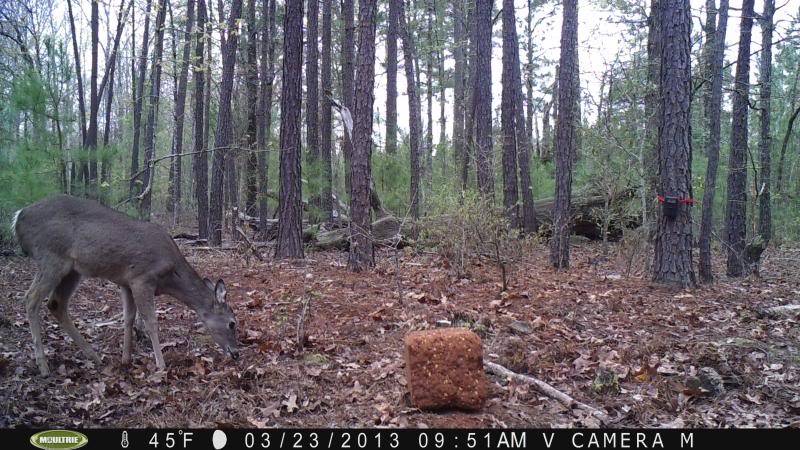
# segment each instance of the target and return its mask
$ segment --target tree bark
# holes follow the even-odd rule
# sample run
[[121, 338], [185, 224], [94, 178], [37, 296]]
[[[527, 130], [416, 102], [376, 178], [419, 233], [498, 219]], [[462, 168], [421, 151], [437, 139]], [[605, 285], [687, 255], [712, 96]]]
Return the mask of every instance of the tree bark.
[[[221, 246], [222, 238], [223, 198], [223, 184], [225, 179], [226, 165], [230, 157], [228, 153], [232, 142], [232, 110], [231, 103], [238, 36], [238, 28], [237, 24], [242, 12], [242, 0], [233, 0], [231, 9], [227, 24], [227, 34], [222, 43], [222, 75], [220, 85], [220, 94], [217, 124], [213, 154], [209, 220], [209, 244], [213, 246]], [[223, 13], [221, 9], [218, 13], [221, 17]], [[229, 194], [236, 195], [235, 191]]]
[[710, 243], [713, 226], [713, 214], [720, 146], [720, 119], [722, 100], [723, 67], [728, 15], [728, 0], [721, 0], [719, 8], [718, 21], [711, 60], [711, 65], [709, 73], [711, 77], [711, 89], [708, 113], [708, 122], [709, 136], [706, 153], [708, 158], [703, 199], [703, 208], [700, 228], [699, 245], [699, 275], [702, 281], [709, 282], [713, 280]]
[[[643, 169], [647, 180], [645, 198], [655, 198], [659, 183], [657, 170], [658, 166], [660, 126], [661, 112], [660, 113], [661, 101], [660, 96], [661, 90], [659, 86], [660, 80], [660, 70], [662, 46], [662, 9], [664, 0], [650, 0], [650, 12], [648, 18], [647, 67], [647, 80], [649, 88], [645, 96], [645, 114], [646, 118], [645, 133], [645, 146], [649, 151], [643, 159]], [[654, 207], [654, 202], [650, 201], [643, 212], [643, 218], [648, 222], [644, 226], [649, 226], [654, 222], [648, 219], [652, 214]]]
[[182, 53], [182, 60], [178, 83], [177, 99], [175, 107], [175, 129], [173, 143], [173, 157], [171, 163], [172, 176], [171, 201], [173, 216], [173, 224], [177, 224], [180, 219], [182, 195], [182, 157], [180, 156], [183, 152], [183, 134], [185, 119], [185, 110], [188, 79], [188, 70], [190, 63], [190, 51], [194, 18], [195, 0], [187, 0], [187, 16], [184, 34], [184, 43]]
[[388, 17], [386, 42], [387, 50], [386, 68], [387, 72], [387, 93], [386, 116], [386, 141], [385, 148], [387, 154], [395, 154], [397, 150], [397, 65], [398, 53], [397, 49], [398, 31], [398, 3], [403, 0], [389, 0], [388, 10]]
[[322, 167], [321, 177], [322, 181], [319, 206], [322, 220], [329, 221], [333, 220], [332, 189], [332, 106], [329, 96], [332, 89], [332, 52], [331, 45], [332, 23], [332, 0], [323, 0], [322, 26], [321, 87], [323, 94], [319, 99], [321, 116], [320, 131], [320, 163]]
[[474, 64], [475, 68], [474, 93], [476, 151], [476, 165], [478, 189], [484, 197], [493, 199], [494, 194], [492, 124], [491, 61], [492, 10], [493, 0], [476, 0], [475, 23], [476, 30], [475, 35], [476, 40], [475, 45], [476, 50]]
[[420, 185], [420, 152], [422, 132], [420, 96], [417, 89], [414, 66], [415, 50], [414, 42], [409, 30], [405, 15], [403, 0], [399, 0], [399, 29], [403, 44], [404, 64], [407, 86], [407, 92], [409, 105], [410, 127], [410, 195], [409, 204], [411, 216], [415, 220], [419, 219]]
[[[307, 155], [308, 161], [307, 171], [311, 173], [311, 178], [319, 180], [321, 173], [319, 165], [319, 158], [320, 154], [319, 143], [319, 54], [318, 40], [319, 0], [307, 0], [307, 13], [306, 62], [305, 66], [306, 74], [306, 106], [305, 110]], [[311, 201], [318, 209], [320, 205], [320, 197], [316, 194]], [[315, 214], [312, 219], [318, 219]]]
[[794, 124], [797, 117], [800, 112], [800, 106], [797, 104], [800, 99], [797, 94], [798, 82], [800, 79], [800, 66], [795, 72], [795, 76], [790, 93], [791, 103], [789, 110], [790, 115], [786, 131], [783, 138], [777, 166], [776, 183], [775, 188], [778, 194], [782, 197], [785, 192], [784, 187], [784, 171], [785, 157]]
[[206, 140], [204, 131], [205, 125], [205, 101], [205, 78], [206, 68], [204, 59], [205, 51], [204, 47], [206, 18], [206, 0], [197, 0], [197, 26], [195, 34], [195, 46], [193, 72], [194, 92], [194, 121], [193, 126], [194, 142], [193, 169], [195, 185], [195, 197], [197, 205], [198, 237], [202, 239], [208, 239], [208, 160], [206, 148]]
[[246, 132], [245, 183], [245, 213], [249, 216], [257, 216], [258, 187], [258, 149], [257, 142], [259, 95], [259, 77], [257, 55], [258, 29], [256, 23], [256, 0], [247, 0], [246, 11], [247, 30], [245, 74], [246, 84], [247, 125]]
[[576, 132], [575, 105], [577, 95], [575, 82], [577, 42], [577, 0], [564, 0], [560, 58], [558, 77], [558, 105], [555, 136], [555, 157], [556, 161], [555, 182], [555, 200], [553, 214], [553, 231], [551, 241], [550, 261], [554, 267], [564, 269], [569, 267], [569, 240], [572, 226], [570, 218], [571, 212], [572, 166], [577, 144]]
[[144, 145], [145, 157], [145, 165], [142, 176], [142, 183], [144, 187], [139, 205], [140, 219], [149, 221], [151, 212], [152, 190], [155, 168], [153, 164], [155, 157], [155, 146], [162, 68], [163, 40], [167, 7], [167, 0], [160, 0], [157, 11], [153, 63], [150, 76], [150, 99], [148, 105], [148, 111]]
[[360, 272], [374, 267], [374, 249], [371, 234], [371, 198], [371, 171], [372, 129], [374, 94], [375, 47], [377, 0], [359, 0], [359, 28], [357, 62], [355, 86], [355, 109], [353, 134], [354, 142], [351, 158], [351, 173], [350, 204], [351, 220], [350, 224], [351, 242], [348, 264], [349, 269], [354, 272]]
[[149, 27], [152, 4], [152, 0], [147, 0], [147, 4], [145, 12], [145, 20], [142, 41], [142, 48], [139, 57], [139, 72], [137, 77], [137, 81], [133, 95], [134, 102], [133, 119], [133, 138], [131, 157], [131, 174], [129, 190], [131, 198], [139, 192], [141, 187], [141, 182], [139, 179], [139, 150], [141, 130], [141, 120], [144, 96], [144, 83], [147, 67], [149, 47]]
[[765, 0], [763, 13], [761, 18], [762, 40], [762, 49], [759, 81], [760, 87], [760, 138], [759, 145], [761, 176], [758, 188], [759, 192], [759, 218], [758, 231], [765, 245], [772, 239], [771, 197], [770, 193], [771, 183], [771, 119], [772, 51], [773, 19], [775, 7], [775, 0]]
[[661, 74], [660, 78], [661, 94], [661, 132], [659, 138], [659, 156], [660, 194], [667, 200], [677, 198], [677, 217], [671, 218], [662, 211], [659, 217], [654, 249], [653, 279], [657, 282], [691, 286], [696, 283], [692, 262], [692, 225], [691, 212], [685, 200], [692, 198], [691, 179], [691, 145], [690, 141], [691, 95], [691, 20], [689, 0], [664, 0], [661, 19], [664, 45], [661, 54]]
[[89, 122], [86, 137], [85, 147], [88, 149], [89, 157], [89, 197], [96, 199], [98, 198], [98, 165], [97, 156], [98, 118], [100, 99], [98, 92], [98, 58], [99, 36], [99, 9], [97, 0], [91, 0], [91, 58], [90, 81], [90, 103]]
[[303, 258], [302, 227], [301, 147], [300, 137], [301, 121], [303, 40], [303, 1], [288, 2], [285, 10], [284, 25], [282, 90], [281, 101], [279, 213], [278, 240], [275, 253], [275, 258]]
[[261, 32], [260, 79], [259, 103], [257, 114], [257, 147], [259, 151], [258, 158], [258, 201], [259, 231], [264, 239], [269, 218], [267, 197], [268, 181], [269, 142], [271, 135], [273, 82], [274, 78], [274, 47], [275, 25], [275, 0], [262, 0], [262, 13], [263, 27]]
[[[354, 0], [342, 0], [341, 13], [343, 25], [343, 30], [341, 46], [341, 65], [342, 101], [345, 107], [352, 113], [354, 110], [354, 88], [355, 66], [354, 64], [355, 40], [354, 7]], [[349, 193], [351, 189], [350, 159], [353, 148], [353, 138], [348, 133], [344, 133], [342, 147], [342, 152], [344, 159], [345, 190]]]
[[743, 4], [738, 55], [736, 68], [731, 131], [731, 149], [729, 157], [729, 170], [727, 183], [726, 228], [726, 236], [728, 253], [727, 260], [727, 276], [738, 277], [745, 274], [746, 258], [745, 252], [746, 244], [747, 188], [748, 121], [749, 107], [749, 80], [751, 35], [753, 20], [754, 0], [743, 0]]
[[512, 228], [517, 228], [519, 224], [519, 202], [517, 164], [517, 148], [516, 97], [514, 64], [519, 65], [518, 50], [516, 39], [516, 23], [513, 0], [503, 0], [502, 15], [502, 40], [503, 44], [502, 73], [501, 125], [503, 134], [502, 145], [503, 202], [506, 219]]
[[85, 103], [82, 71], [81, 66], [80, 49], [79, 51], [75, 22], [72, 7], [72, 0], [67, 0], [68, 16], [69, 17], [74, 59], [76, 78], [78, 89], [79, 124], [82, 146], [86, 140], [86, 120]]
[[453, 0], [454, 43], [452, 51], [455, 62], [454, 72], [453, 137], [453, 142], [456, 172], [460, 181], [459, 187], [463, 190], [466, 185], [462, 169], [465, 163], [465, 116], [466, 112], [465, 105], [466, 99], [465, 48], [467, 41], [465, 30], [464, 0]]

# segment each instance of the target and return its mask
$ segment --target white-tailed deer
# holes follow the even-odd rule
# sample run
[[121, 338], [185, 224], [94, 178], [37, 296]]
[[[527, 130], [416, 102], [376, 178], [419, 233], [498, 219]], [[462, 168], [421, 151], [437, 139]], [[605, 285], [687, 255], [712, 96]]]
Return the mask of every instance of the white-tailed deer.
[[154, 301], [154, 296], [162, 294], [173, 296], [196, 312], [222, 350], [234, 359], [238, 358], [235, 315], [225, 299], [226, 289], [221, 279], [216, 283], [200, 277], [185, 259], [168, 233], [156, 224], [134, 220], [123, 214], [92, 201], [62, 195], [45, 199], [16, 212], [12, 222], [12, 231], [25, 253], [35, 260], [39, 270], [25, 297], [27, 315], [33, 339], [35, 359], [42, 375], [47, 376], [49, 372], [41, 337], [40, 306], [49, 296], [48, 308], [65, 331], [86, 355], [99, 363], [101, 359], [80, 334], [67, 313], [68, 301], [83, 277], [95, 277], [111, 281], [119, 286], [123, 303], [124, 333], [122, 362], [130, 364], [133, 326], [136, 310], [141, 315], [152, 344], [157, 367], [164, 370], [165, 366], [159, 341]]

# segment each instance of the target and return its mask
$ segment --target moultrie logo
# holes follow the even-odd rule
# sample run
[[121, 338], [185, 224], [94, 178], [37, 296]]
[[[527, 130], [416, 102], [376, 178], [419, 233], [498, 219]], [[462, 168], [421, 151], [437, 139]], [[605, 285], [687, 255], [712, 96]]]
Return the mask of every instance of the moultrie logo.
[[87, 436], [78, 432], [67, 430], [49, 430], [39, 432], [31, 436], [30, 443], [35, 447], [46, 450], [70, 450], [79, 448], [85, 446], [88, 442]]

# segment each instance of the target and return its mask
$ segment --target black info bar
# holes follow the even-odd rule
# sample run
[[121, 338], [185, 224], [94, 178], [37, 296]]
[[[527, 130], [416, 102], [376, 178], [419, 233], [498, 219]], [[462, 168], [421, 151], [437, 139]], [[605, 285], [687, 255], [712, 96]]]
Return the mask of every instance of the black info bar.
[[799, 429], [505, 429], [236, 429], [229, 428], [213, 429], [54, 429], [0, 429], [0, 438], [3, 448], [18, 450], [39, 448], [45, 450], [94, 449], [103, 450], [120, 449], [147, 450], [198, 449], [230, 450], [248, 449], [511, 449], [675, 449], [796, 448], [800, 433]]

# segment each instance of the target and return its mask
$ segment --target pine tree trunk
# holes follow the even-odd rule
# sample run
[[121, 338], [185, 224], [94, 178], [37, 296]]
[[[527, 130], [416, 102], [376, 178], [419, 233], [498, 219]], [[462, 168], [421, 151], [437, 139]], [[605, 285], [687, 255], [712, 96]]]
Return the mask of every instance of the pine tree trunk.
[[245, 163], [245, 211], [248, 216], [257, 216], [258, 186], [258, 154], [257, 137], [258, 131], [259, 79], [257, 53], [258, 29], [256, 25], [256, 0], [247, 0], [247, 25], [246, 70], [247, 115], [247, 134], [246, 138], [247, 152]]
[[[661, 105], [660, 98], [660, 70], [662, 46], [662, 8], [664, 0], [650, 0], [650, 13], [648, 17], [647, 70], [647, 80], [649, 88], [645, 96], [645, 114], [646, 118], [645, 139], [645, 147], [649, 150], [643, 159], [644, 171], [646, 175], [647, 183], [645, 198], [655, 198], [659, 184], [658, 176], [659, 132], [661, 114], [660, 109]], [[651, 223], [644, 223], [645, 227], [655, 223], [649, 217], [653, 215], [653, 201], [647, 203], [647, 207], [643, 213], [643, 218]]]
[[720, 147], [720, 134], [721, 122], [720, 118], [722, 102], [723, 66], [728, 15], [728, 0], [721, 0], [719, 8], [718, 21], [709, 71], [711, 88], [708, 115], [708, 126], [709, 134], [706, 153], [708, 158], [703, 199], [699, 241], [699, 275], [702, 281], [709, 282], [713, 280], [710, 242], [714, 222], [713, 215]]
[[465, 47], [468, 43], [464, 25], [465, 18], [464, 11], [464, 0], [453, 0], [454, 43], [452, 51], [455, 62], [454, 72], [453, 137], [453, 142], [456, 172], [459, 174], [457, 179], [461, 180], [459, 186], [462, 190], [467, 184], [462, 170], [465, 166], [465, 117], [466, 111], [465, 107], [466, 101]]
[[475, 37], [474, 84], [475, 131], [477, 183], [479, 191], [486, 198], [493, 199], [494, 194], [492, 127], [491, 59], [492, 13], [493, 0], [476, 0], [475, 23], [476, 30]]
[[512, 228], [517, 228], [519, 224], [519, 201], [517, 167], [517, 143], [515, 83], [514, 64], [518, 65], [518, 49], [515, 42], [516, 32], [516, 23], [513, 0], [503, 0], [502, 15], [502, 40], [503, 44], [502, 73], [501, 125], [503, 134], [502, 143], [503, 204], [506, 218]]
[[139, 57], [139, 71], [133, 95], [134, 104], [133, 117], [133, 138], [131, 157], [130, 184], [129, 189], [131, 198], [139, 193], [142, 188], [139, 171], [139, 150], [141, 130], [141, 120], [144, 97], [144, 83], [147, 67], [149, 47], [149, 27], [152, 4], [152, 0], [147, 0], [143, 35], [142, 40], [142, 48]]
[[98, 165], [97, 154], [98, 132], [98, 118], [100, 99], [98, 92], [98, 58], [99, 36], [99, 9], [97, 1], [91, 1], [91, 58], [90, 81], [90, 107], [89, 122], [86, 137], [85, 147], [88, 149], [89, 157], [89, 187], [88, 194], [90, 198], [98, 199]]
[[199, 239], [208, 239], [208, 158], [206, 150], [206, 139], [204, 131], [205, 125], [205, 71], [204, 50], [206, 17], [206, 0], [197, 0], [197, 26], [195, 34], [196, 39], [194, 57], [193, 74], [194, 90], [193, 94], [194, 106], [193, 110], [194, 114], [193, 132], [194, 140], [193, 170], [195, 186], [195, 197], [197, 205], [198, 235]]
[[403, 0], [389, 0], [388, 10], [388, 17], [386, 41], [387, 55], [386, 63], [387, 77], [386, 131], [386, 141], [385, 148], [387, 154], [395, 154], [397, 150], [397, 66], [398, 52], [397, 48], [398, 32], [398, 3]]
[[661, 74], [660, 78], [661, 94], [661, 132], [659, 138], [659, 159], [660, 191], [665, 200], [665, 206], [671, 197], [678, 200], [676, 217], [672, 218], [662, 210], [659, 216], [655, 244], [653, 271], [653, 281], [691, 287], [696, 282], [692, 262], [692, 222], [690, 206], [684, 200], [692, 198], [691, 179], [691, 145], [690, 141], [691, 97], [692, 82], [691, 77], [691, 20], [689, 0], [664, 0], [661, 19], [664, 45], [661, 54]]
[[770, 191], [771, 185], [771, 118], [772, 52], [773, 18], [775, 6], [775, 0], [764, 0], [764, 11], [761, 18], [762, 42], [761, 66], [759, 74], [760, 94], [760, 140], [759, 145], [761, 176], [758, 188], [760, 193], [759, 198], [759, 220], [758, 231], [765, 245], [770, 241], [772, 236], [771, 199]]
[[[306, 74], [306, 106], [305, 110], [306, 128], [307, 159], [308, 161], [307, 170], [315, 181], [320, 179], [321, 172], [319, 165], [319, 158], [320, 154], [319, 143], [319, 53], [318, 30], [319, 0], [307, 0], [307, 13], [306, 62], [305, 66]], [[320, 205], [320, 197], [316, 194], [312, 200], [312, 204], [318, 209]], [[313, 214], [312, 219], [318, 219], [317, 215]]]
[[269, 140], [271, 136], [272, 108], [272, 99], [274, 75], [274, 48], [275, 22], [275, 0], [262, 0], [262, 15], [263, 25], [261, 37], [260, 85], [257, 123], [258, 174], [258, 204], [259, 230], [262, 239], [266, 238], [266, 233], [269, 218], [267, 197], [268, 183]]
[[153, 162], [155, 158], [155, 147], [162, 68], [163, 44], [167, 6], [167, 0], [160, 0], [157, 9], [153, 63], [150, 75], [150, 92], [148, 106], [147, 122], [145, 132], [144, 148], [145, 154], [145, 166], [143, 170], [142, 181], [144, 189], [139, 205], [139, 213], [142, 220], [150, 220], [152, 195], [155, 173]]
[[571, 232], [571, 208], [572, 166], [577, 144], [576, 132], [575, 105], [577, 95], [575, 82], [577, 42], [577, 0], [564, 0], [560, 60], [558, 75], [558, 105], [555, 136], [555, 157], [556, 161], [555, 182], [555, 195], [553, 213], [553, 229], [551, 243], [550, 261], [555, 268], [569, 268], [569, 239]]
[[349, 269], [354, 272], [360, 272], [374, 267], [374, 251], [371, 233], [371, 167], [374, 75], [377, 0], [361, 0], [359, 4], [359, 28], [355, 91], [355, 107], [353, 137], [353, 152], [351, 156], [351, 171], [350, 206], [351, 220], [350, 227], [351, 241], [348, 264]]
[[284, 25], [282, 90], [281, 101], [280, 152], [280, 173], [278, 239], [275, 255], [276, 258], [303, 258], [302, 227], [301, 147], [301, 118], [303, 43], [303, 1], [288, 2], [285, 9]]
[[[320, 98], [320, 163], [322, 167], [321, 177], [322, 181], [319, 206], [322, 220], [329, 221], [333, 220], [332, 193], [332, 107], [329, 96], [332, 89], [332, 51], [331, 47], [332, 23], [332, 0], [323, 0], [322, 28], [321, 81], [321, 87], [323, 94]], [[395, 92], [395, 104], [396, 102], [396, 90]]]
[[727, 184], [726, 227], [726, 236], [728, 253], [727, 262], [727, 276], [738, 277], [745, 274], [746, 260], [745, 261], [747, 202], [747, 170], [748, 136], [749, 91], [750, 51], [754, 4], [754, 0], [743, 0], [743, 5], [738, 54], [735, 78], [735, 92], [733, 96], [733, 103], [731, 133], [731, 148], [729, 158], [729, 168]]
[[410, 193], [409, 206], [412, 218], [415, 220], [419, 219], [420, 188], [420, 149], [422, 142], [421, 104], [416, 82], [414, 66], [415, 51], [413, 39], [409, 31], [407, 20], [406, 22], [403, 0], [399, 0], [399, 29], [402, 40], [409, 107], [410, 127]]
[[[238, 39], [238, 29], [237, 24], [242, 12], [242, 0], [233, 0], [229, 18], [227, 24], [227, 35], [222, 42], [221, 54], [222, 58], [222, 75], [220, 83], [220, 94], [217, 124], [213, 153], [209, 219], [209, 244], [213, 246], [219, 246], [222, 242], [223, 198], [223, 185], [228, 171], [228, 190], [231, 195], [236, 195], [235, 188], [235, 179], [231, 179], [230, 166], [232, 162], [232, 155], [228, 155], [232, 141], [232, 108], [231, 104], [233, 88], [233, 81]], [[222, 9], [218, 13], [222, 15]], [[234, 188], [232, 193], [231, 184]]]
[[[343, 30], [341, 46], [341, 65], [342, 101], [344, 105], [352, 114], [354, 111], [354, 88], [355, 66], [354, 60], [355, 44], [354, 0], [342, 0], [341, 13], [343, 25]], [[342, 147], [342, 153], [344, 157], [345, 187], [346, 192], [350, 193], [351, 187], [351, 176], [350, 171], [351, 165], [350, 161], [353, 148], [353, 137], [344, 132]]]
[[180, 207], [182, 199], [182, 157], [180, 156], [183, 152], [183, 134], [185, 119], [185, 111], [188, 80], [188, 70], [190, 63], [190, 51], [194, 18], [195, 0], [187, 0], [187, 16], [184, 37], [182, 60], [178, 83], [175, 110], [175, 127], [173, 143], [172, 177], [171, 200], [173, 216], [173, 224], [177, 224], [180, 219]]

